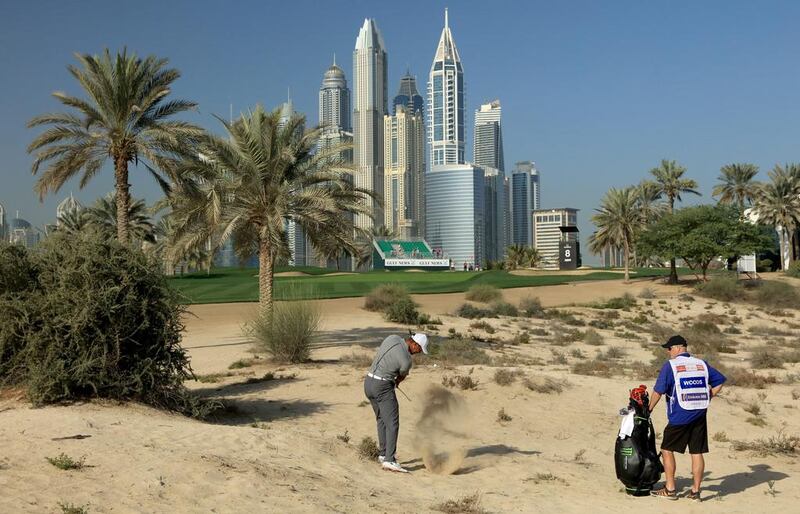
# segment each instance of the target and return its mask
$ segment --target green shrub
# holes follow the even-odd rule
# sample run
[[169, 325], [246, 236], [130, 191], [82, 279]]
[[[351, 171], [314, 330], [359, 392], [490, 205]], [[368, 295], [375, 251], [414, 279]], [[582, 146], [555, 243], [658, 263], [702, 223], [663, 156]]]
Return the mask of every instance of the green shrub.
[[376, 460], [380, 454], [378, 446], [374, 438], [368, 436], [363, 438], [357, 447], [357, 452], [359, 456], [363, 459], [368, 460]]
[[480, 308], [468, 303], [463, 303], [456, 311], [457, 316], [469, 319], [479, 319], [489, 317], [497, 317], [492, 311], [485, 309]]
[[545, 315], [545, 311], [543, 307], [539, 298], [533, 297], [526, 297], [521, 300], [519, 308], [527, 317], [543, 318]]
[[487, 284], [475, 284], [467, 292], [465, 296], [466, 300], [474, 301], [483, 303], [487, 303], [502, 299], [502, 292], [495, 286]]
[[[180, 345], [184, 308], [177, 294], [168, 285], [159, 265], [151, 261], [140, 251], [92, 234], [72, 235], [56, 234], [42, 243], [30, 258], [36, 279], [36, 289], [22, 294], [2, 294], [4, 320], [0, 332], [0, 343], [4, 352], [10, 347], [17, 348], [12, 372], [4, 376], [4, 381], [17, 383], [26, 388], [29, 399], [35, 404], [99, 397], [118, 399], [132, 399], [198, 416], [205, 416], [217, 405], [204, 402], [189, 394], [183, 386], [183, 381], [193, 376], [185, 350]], [[3, 263], [0, 268], [8, 269], [8, 263]]]
[[722, 301], [731, 301], [743, 299], [745, 292], [743, 287], [742, 287], [736, 274], [724, 273], [713, 276], [710, 280], [697, 286], [697, 292], [706, 297]]
[[625, 293], [620, 297], [612, 298], [604, 302], [599, 303], [593, 306], [594, 308], [603, 309], [628, 309], [636, 304], [636, 299], [629, 293]]
[[516, 316], [519, 314], [517, 309], [514, 305], [504, 301], [500, 300], [492, 302], [491, 307], [492, 312], [496, 315], [501, 316]]
[[399, 300], [404, 299], [410, 299], [410, 295], [404, 286], [397, 284], [385, 284], [377, 287], [370, 292], [365, 298], [364, 308], [369, 311], [378, 312], [384, 312], [393, 304]]
[[79, 470], [85, 467], [85, 457], [82, 457], [77, 460], [73, 459], [64, 453], [60, 453], [56, 458], [46, 457], [46, 460], [55, 467], [62, 470]]
[[800, 278], [800, 260], [795, 260], [790, 264], [786, 273], [787, 276], [795, 278]]
[[774, 308], [800, 308], [800, 294], [796, 288], [786, 282], [776, 281], [766, 281], [757, 289], [756, 296], [756, 301], [759, 305]]
[[266, 311], [260, 311], [250, 323], [245, 328], [246, 333], [252, 337], [260, 348], [270, 354], [275, 361], [282, 362], [298, 363], [307, 361], [310, 355], [311, 348], [320, 322], [320, 311], [313, 303], [306, 301], [286, 301], [274, 303], [271, 323]]
[[414, 325], [418, 323], [420, 316], [415, 302], [409, 297], [400, 298], [389, 306], [385, 311], [384, 315], [387, 320], [392, 322], [410, 325]]
[[17, 293], [31, 291], [38, 286], [38, 273], [29, 253], [25, 248], [18, 245], [11, 245], [0, 242], [0, 295], [11, 293]]

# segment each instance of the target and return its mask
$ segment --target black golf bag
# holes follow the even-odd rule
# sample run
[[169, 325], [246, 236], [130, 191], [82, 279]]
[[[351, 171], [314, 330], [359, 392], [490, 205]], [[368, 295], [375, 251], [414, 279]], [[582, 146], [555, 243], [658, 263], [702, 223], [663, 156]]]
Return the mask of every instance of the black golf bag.
[[655, 432], [650, 418], [649, 405], [649, 396], [644, 385], [630, 391], [629, 410], [634, 412], [634, 425], [631, 435], [623, 438], [616, 437], [614, 457], [617, 478], [624, 484], [627, 494], [635, 496], [642, 496], [649, 495], [653, 485], [659, 481], [663, 468], [659, 454], [656, 449]]

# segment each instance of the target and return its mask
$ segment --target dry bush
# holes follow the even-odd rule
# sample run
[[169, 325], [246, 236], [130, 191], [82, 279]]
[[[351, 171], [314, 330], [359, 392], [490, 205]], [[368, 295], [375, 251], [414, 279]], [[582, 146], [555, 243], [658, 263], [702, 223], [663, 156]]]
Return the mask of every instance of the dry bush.
[[582, 319], [577, 317], [573, 314], [569, 312], [563, 311], [556, 309], [551, 309], [546, 312], [546, 318], [563, 322], [565, 324], [573, 326], [585, 326], [586, 322]]
[[521, 332], [516, 334], [510, 342], [511, 345], [530, 344], [530, 335], [526, 332]]
[[492, 312], [497, 316], [508, 316], [513, 317], [519, 315], [518, 309], [512, 304], [501, 300], [497, 300], [492, 302], [491, 307]]
[[800, 449], [800, 437], [795, 435], [787, 436], [783, 431], [779, 431], [776, 435], [751, 441], [732, 441], [732, 448], [737, 451], [749, 451], [761, 456], [777, 455], [792, 456], [796, 455]]
[[764, 389], [768, 385], [777, 383], [776, 377], [769, 375], [766, 376], [757, 374], [753, 371], [749, 371], [738, 367], [728, 368], [717, 366], [718, 370], [726, 376], [726, 385], [741, 387], [760, 389]]
[[492, 325], [485, 321], [481, 320], [482, 321], [477, 321], [470, 324], [470, 328], [483, 330], [489, 334], [493, 334], [497, 331]]
[[502, 386], [508, 386], [515, 382], [517, 378], [524, 375], [524, 374], [521, 370], [501, 368], [496, 370], [494, 376], [494, 382]]
[[652, 299], [656, 297], [655, 291], [652, 288], [648, 287], [644, 287], [639, 293], [638, 297], [644, 299]]
[[245, 328], [246, 332], [250, 335], [262, 350], [270, 354], [275, 361], [297, 363], [304, 362], [309, 359], [311, 347], [314, 342], [321, 318], [321, 313], [319, 309], [314, 303], [307, 301], [286, 301], [274, 303], [272, 317], [265, 311], [260, 311], [255, 317]]
[[465, 296], [466, 300], [483, 303], [487, 303], [502, 299], [502, 292], [497, 287], [487, 284], [475, 284], [467, 292]]
[[457, 375], [450, 377], [445, 375], [442, 379], [442, 385], [446, 387], [457, 387], [462, 390], [476, 390], [479, 384], [478, 380], [474, 379], [469, 375]]
[[589, 345], [596, 346], [600, 346], [604, 344], [604, 340], [601, 334], [599, 334], [596, 330], [589, 328], [583, 335], [583, 342]]
[[789, 331], [785, 331], [773, 326], [765, 325], [755, 325], [748, 328], [748, 332], [754, 335], [765, 336], [788, 336], [793, 334]]
[[61, 514], [89, 514], [88, 505], [76, 505], [71, 503], [65, 502], [59, 502], [58, 505], [61, 510]]
[[751, 403], [747, 403], [742, 407], [744, 411], [751, 414], [755, 416], [757, 416], [760, 414], [761, 410], [760, 404], [756, 402], [749, 402]]
[[341, 362], [347, 363], [354, 367], [359, 368], [367, 368], [371, 365], [374, 357], [366, 353], [354, 351], [349, 354], [345, 355], [340, 358]]
[[447, 500], [447, 501], [433, 506], [432, 509], [447, 514], [485, 514], [486, 512], [481, 505], [481, 496], [476, 492], [475, 494], [467, 496], [454, 500]]
[[622, 358], [626, 356], [626, 352], [623, 348], [614, 346], [607, 349], [606, 353], [600, 352], [598, 353], [596, 359], [602, 361], [613, 360], [617, 360]]
[[505, 412], [504, 408], [502, 408], [498, 411], [497, 420], [499, 423], [503, 423], [512, 421], [513, 418]]
[[488, 309], [483, 309], [468, 303], [464, 303], [456, 310], [455, 314], [460, 317], [470, 319], [492, 318], [497, 317], [495, 313]]
[[574, 358], [578, 359], [582, 359], [581, 360], [586, 358], [586, 356], [580, 349], [576, 348], [570, 351], [570, 355]]
[[618, 310], [623, 309], [629, 309], [636, 305], [636, 300], [631, 294], [626, 292], [622, 296], [609, 299], [604, 302], [599, 302], [590, 306], [597, 309], [614, 309]]
[[346, 428], [343, 434], [338, 434], [336, 437], [338, 440], [346, 444], [349, 443], [349, 442], [351, 438], [347, 429]]
[[793, 400], [800, 400], [800, 390], [795, 389], [791, 391], [791, 393]]
[[57, 457], [46, 457], [46, 460], [55, 467], [62, 470], [79, 470], [85, 468], [85, 457], [82, 457], [77, 460], [73, 459], [64, 453], [60, 453]]
[[763, 348], [758, 350], [754, 351], [750, 359], [751, 364], [754, 368], [761, 369], [767, 368], [778, 369], [783, 367], [783, 359], [773, 350]]
[[364, 308], [369, 311], [378, 312], [383, 312], [394, 303], [401, 299], [410, 298], [408, 291], [404, 286], [397, 284], [385, 284], [377, 287], [370, 292], [365, 298]]
[[746, 294], [744, 288], [742, 287], [736, 274], [726, 274], [715, 275], [707, 282], [698, 285], [697, 289], [698, 293], [706, 297], [726, 302], [738, 300], [744, 300]]
[[568, 365], [568, 360], [565, 355], [561, 352], [554, 350], [552, 353], [554, 358], [549, 361], [549, 364], [560, 365]]
[[717, 442], [728, 442], [730, 441], [726, 432], [722, 431], [718, 432], [716, 432], [712, 437], [713, 440]]
[[447, 339], [436, 344], [430, 345], [429, 355], [417, 354], [413, 356], [421, 362], [436, 362], [448, 366], [471, 365], [487, 365], [492, 363], [491, 358], [471, 340], [458, 338], [454, 339]]
[[240, 359], [234, 362], [227, 367], [231, 370], [237, 369], [241, 369], [253, 366], [259, 359], [257, 358], [251, 358], [249, 359]]
[[575, 374], [594, 376], [607, 377], [611, 376], [612, 366], [609, 362], [596, 359], [591, 360], [586, 360], [573, 364], [571, 371]]
[[553, 339], [552, 344], [560, 346], [565, 346], [583, 339], [584, 335], [580, 330], [561, 327], [553, 327], [554, 338]]
[[539, 298], [533, 297], [526, 297], [521, 300], [519, 308], [525, 316], [529, 317], [540, 318], [545, 317], [545, 311], [543, 307]]
[[569, 384], [565, 381], [558, 381], [548, 377], [535, 377], [531, 378], [524, 378], [523, 385], [530, 390], [538, 393], [547, 394], [554, 394], [552, 393], [560, 394]]
[[363, 438], [357, 447], [357, 452], [359, 456], [363, 459], [368, 460], [376, 460], [379, 455], [379, 449], [377, 444], [374, 438], [368, 436]]
[[766, 307], [777, 308], [796, 308], [800, 307], [800, 294], [796, 288], [786, 282], [776, 281], [766, 281], [756, 290], [755, 300], [758, 305]]

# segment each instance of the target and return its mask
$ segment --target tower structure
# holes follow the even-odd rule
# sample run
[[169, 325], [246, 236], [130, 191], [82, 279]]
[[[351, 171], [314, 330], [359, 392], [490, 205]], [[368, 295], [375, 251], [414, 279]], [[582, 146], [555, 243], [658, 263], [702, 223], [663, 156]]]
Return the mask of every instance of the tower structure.
[[527, 246], [533, 246], [535, 241], [532, 215], [534, 211], [540, 209], [540, 192], [539, 173], [532, 161], [521, 161], [516, 163], [511, 176], [510, 193], [511, 239], [511, 244]]
[[[387, 112], [387, 75], [388, 61], [383, 38], [374, 20], [365, 19], [356, 41], [353, 57], [354, 99], [353, 121], [354, 137], [354, 186], [373, 191], [378, 198], [383, 197], [384, 133], [384, 117]], [[356, 226], [368, 230], [372, 229], [374, 222], [369, 216], [358, 214], [355, 221]], [[370, 198], [367, 202], [373, 213], [374, 220], [380, 223], [383, 217], [379, 202], [375, 202]]]
[[474, 154], [474, 163], [479, 166], [493, 168], [505, 172], [503, 149], [503, 143], [501, 125], [501, 107], [499, 99], [482, 105], [475, 111]]
[[348, 132], [352, 131], [351, 117], [350, 92], [344, 71], [337, 65], [334, 55], [334, 62], [325, 72], [319, 94], [319, 123], [324, 126], [326, 131], [340, 130]]
[[420, 111], [411, 111], [408, 105], [396, 104], [396, 114], [384, 117], [385, 162], [384, 167], [384, 225], [404, 239], [424, 237], [424, 180], [425, 164], [424, 160], [425, 138], [424, 122]]
[[465, 164], [465, 91], [462, 64], [449, 25], [448, 13], [445, 9], [445, 25], [442, 31], [430, 72], [428, 86], [428, 137], [430, 149], [429, 162], [432, 170], [434, 166]]
[[407, 71], [405, 76], [401, 78], [397, 95], [393, 98], [393, 114], [397, 113], [397, 107], [401, 105], [406, 107], [408, 112], [412, 114], [418, 113], [424, 117], [424, 99], [419, 93], [416, 84], [416, 79]]

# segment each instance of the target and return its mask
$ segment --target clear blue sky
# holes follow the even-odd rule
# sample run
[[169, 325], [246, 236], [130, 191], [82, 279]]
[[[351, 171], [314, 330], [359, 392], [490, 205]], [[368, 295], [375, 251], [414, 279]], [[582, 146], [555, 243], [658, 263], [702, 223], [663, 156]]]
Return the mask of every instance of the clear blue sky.
[[[706, 202], [721, 165], [737, 161], [754, 162], [765, 172], [779, 162], [800, 161], [800, 45], [796, 36], [800, 2], [706, 1], [479, 1], [223, 2], [117, 2], [93, 1], [4, 2], [0, 25], [0, 203], [37, 225], [54, 219], [56, 202], [73, 191], [84, 204], [112, 189], [112, 173], [106, 173], [81, 192], [75, 181], [41, 203], [35, 197], [26, 146], [35, 134], [24, 125], [32, 116], [61, 108], [49, 95], [54, 90], [80, 93], [65, 67], [74, 61], [72, 52], [95, 53], [107, 47], [166, 57], [183, 73], [174, 90], [175, 96], [199, 101], [200, 111], [189, 116], [195, 122], [219, 131], [212, 114], [227, 116], [230, 102], [237, 113], [260, 102], [271, 108], [284, 100], [289, 86], [296, 108], [317, 122], [317, 94], [321, 79], [335, 52], [352, 86], [352, 49], [364, 17], [375, 17], [388, 47], [390, 96], [407, 66], [418, 77], [422, 92], [441, 29], [445, 4], [449, 5], [451, 27], [464, 64], [470, 122], [467, 144], [472, 147], [472, 114], [479, 103], [499, 97], [502, 103], [506, 162], [509, 169], [516, 160], [534, 160], [542, 173], [542, 207], [577, 207], [584, 241], [593, 228], [588, 220], [607, 188], [637, 183], [662, 157], [679, 160], [699, 182]], [[133, 193], [153, 202], [159, 191], [143, 169], [132, 170]]]

